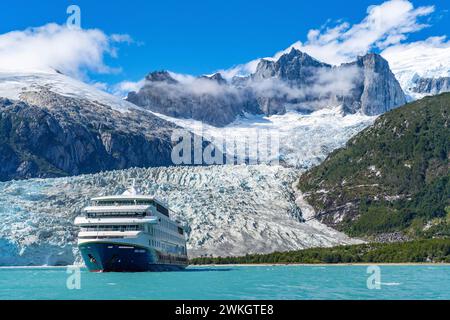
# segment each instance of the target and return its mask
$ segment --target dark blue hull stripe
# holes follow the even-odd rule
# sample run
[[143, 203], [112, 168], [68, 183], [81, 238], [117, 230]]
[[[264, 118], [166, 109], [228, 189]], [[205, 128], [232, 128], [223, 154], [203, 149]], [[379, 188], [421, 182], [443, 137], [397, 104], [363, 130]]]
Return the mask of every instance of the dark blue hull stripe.
[[153, 271], [157, 272], [164, 271], [177, 271], [184, 270], [187, 266], [187, 262], [173, 261], [168, 262], [159, 260], [159, 254], [154, 250], [136, 246], [108, 243], [87, 243], [79, 246], [81, 254], [88, 270], [94, 272], [142, 272]]

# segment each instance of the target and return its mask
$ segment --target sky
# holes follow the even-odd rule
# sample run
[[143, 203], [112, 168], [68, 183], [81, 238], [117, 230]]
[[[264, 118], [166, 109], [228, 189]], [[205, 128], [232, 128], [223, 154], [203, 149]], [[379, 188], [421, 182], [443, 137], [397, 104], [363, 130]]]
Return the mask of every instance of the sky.
[[[134, 88], [148, 72], [156, 70], [169, 70], [176, 73], [194, 75], [209, 74], [223, 69], [231, 76], [253, 68], [255, 63], [245, 64], [258, 58], [271, 57], [292, 45], [325, 62], [337, 64], [351, 60], [357, 55], [371, 51], [393, 55], [409, 46], [433, 50], [450, 47], [447, 38], [450, 29], [449, 0], [307, 0], [248, 1], [236, 0], [219, 1], [207, 0], [175, 0], [155, 1], [143, 0], [111, 1], [21, 0], [13, 1], [7, 0], [0, 3], [0, 70], [23, 68], [35, 69], [51, 67], [107, 90], [120, 92]], [[80, 7], [81, 29], [70, 29], [65, 25], [68, 18], [67, 9], [71, 4]]]

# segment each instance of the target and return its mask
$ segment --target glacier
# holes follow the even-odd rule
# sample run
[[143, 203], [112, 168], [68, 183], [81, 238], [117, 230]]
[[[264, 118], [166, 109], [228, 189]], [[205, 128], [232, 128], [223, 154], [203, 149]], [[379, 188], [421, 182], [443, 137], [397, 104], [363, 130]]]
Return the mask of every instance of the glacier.
[[[352, 137], [374, 123], [376, 116], [368, 116], [361, 113], [349, 114], [344, 113], [342, 106], [330, 107], [330, 106], [314, 112], [304, 113], [294, 110], [287, 110], [287, 114], [270, 116], [246, 114], [240, 116], [232, 123], [223, 128], [210, 125], [191, 119], [179, 119], [143, 109], [125, 100], [102, 91], [92, 86], [54, 71], [26, 72], [0, 72], [0, 97], [16, 100], [26, 100], [25, 94], [31, 92], [40, 92], [43, 88], [60, 95], [89, 101], [106, 105], [122, 113], [132, 110], [147, 112], [162, 119], [170, 122], [210, 141], [219, 140], [225, 132], [237, 141], [248, 141], [252, 144], [256, 142], [259, 130], [264, 130], [270, 134], [277, 134], [280, 139], [280, 162], [284, 165], [305, 170], [319, 164], [333, 151], [343, 146]], [[215, 146], [221, 149], [220, 143]]]
[[91, 197], [109, 194], [120, 194], [134, 178], [142, 193], [153, 195], [167, 202], [173, 211], [173, 218], [180, 220], [187, 230], [189, 256], [194, 257], [208, 255], [221, 256], [244, 255], [250, 253], [262, 253], [360, 243], [358, 239], [352, 239], [312, 219], [305, 220], [300, 209], [308, 205], [299, 201], [294, 186], [299, 174], [298, 170], [277, 166], [260, 165], [256, 166], [239, 165], [235, 166], [188, 167], [167, 167], [143, 169], [132, 169], [66, 178], [3, 182], [0, 186], [0, 266], [65, 265], [82, 262], [76, 246], [77, 230], [72, 221], [89, 202]]
[[[224, 135], [242, 144], [257, 145], [258, 135], [261, 131], [279, 137], [280, 142], [279, 159], [284, 166], [306, 170], [318, 165], [333, 151], [344, 146], [349, 139], [374, 123], [377, 117], [364, 115], [360, 113], [352, 114], [345, 114], [342, 110], [342, 106], [332, 108], [326, 108], [310, 113], [304, 113], [293, 110], [289, 110], [286, 114], [269, 116], [246, 114], [237, 118], [234, 122], [224, 127], [217, 127], [192, 119], [180, 119], [153, 112], [157, 116], [189, 131], [210, 141], [220, 141]], [[223, 153], [227, 153], [219, 142], [214, 145]], [[253, 159], [249, 159], [258, 162], [258, 158]]]
[[[340, 106], [307, 113], [290, 110], [284, 115], [263, 116], [245, 114], [223, 129], [192, 120], [172, 118], [152, 112], [146, 111], [206, 138], [217, 138], [231, 132], [237, 141], [247, 139], [253, 143], [257, 138], [258, 130], [267, 130], [280, 136], [281, 166], [262, 164], [252, 166], [246, 165], [234, 165], [202, 167], [166, 167], [142, 169], [132, 169], [55, 179], [36, 179], [0, 183], [0, 266], [16, 266], [65, 265], [82, 262], [76, 244], [78, 233], [72, 222], [92, 197], [108, 194], [119, 194], [127, 187], [131, 179], [135, 178], [143, 193], [154, 195], [169, 203], [174, 212], [174, 216], [187, 227], [189, 256], [196, 257], [204, 255], [229, 256], [292, 250], [360, 243], [359, 239], [352, 239], [314, 220], [314, 212], [295, 188], [296, 181], [303, 171], [321, 163], [332, 151], [344, 146], [349, 139], [372, 124], [376, 118], [360, 114], [345, 114]], [[20, 100], [25, 92], [39, 91], [44, 87], [58, 94], [103, 103], [122, 113], [140, 108], [91, 86], [57, 73], [0, 73], [0, 96]]]

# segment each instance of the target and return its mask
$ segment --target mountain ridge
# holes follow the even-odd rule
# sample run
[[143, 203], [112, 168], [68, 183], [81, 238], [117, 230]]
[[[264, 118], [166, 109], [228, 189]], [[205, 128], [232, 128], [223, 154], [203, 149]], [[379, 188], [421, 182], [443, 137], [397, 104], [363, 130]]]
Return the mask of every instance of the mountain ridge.
[[7, 96], [0, 99], [0, 144], [1, 156], [0, 181], [19, 179], [60, 177], [135, 167], [172, 166], [171, 154], [173, 145], [171, 139], [173, 130], [181, 129], [174, 124], [136, 106], [57, 73], [40, 74], [0, 74], [0, 96]]
[[350, 140], [345, 147], [334, 152], [320, 165], [301, 176], [299, 186], [306, 199], [316, 210], [316, 217], [328, 225], [355, 236], [366, 236], [378, 238], [396, 234], [395, 238], [450, 235], [450, 207], [450, 171], [449, 167], [450, 149], [448, 142], [450, 138], [450, 94], [446, 93], [414, 102], [380, 116], [374, 125], [363, 131]]
[[406, 103], [406, 98], [387, 61], [378, 54], [369, 54], [359, 58], [354, 62], [335, 67], [321, 62], [303, 52], [293, 48], [290, 52], [284, 54], [276, 61], [261, 59], [257, 67], [256, 72], [246, 77], [235, 77], [228, 82], [220, 73], [209, 76], [204, 76], [178, 82], [166, 71], [153, 72], [146, 76], [145, 85], [137, 92], [130, 92], [126, 100], [139, 106], [172, 117], [199, 120], [215, 126], [222, 127], [234, 121], [236, 117], [245, 113], [270, 115], [281, 115], [292, 109], [308, 112], [327, 107], [342, 105], [347, 113], [361, 112], [367, 115], [378, 115]]

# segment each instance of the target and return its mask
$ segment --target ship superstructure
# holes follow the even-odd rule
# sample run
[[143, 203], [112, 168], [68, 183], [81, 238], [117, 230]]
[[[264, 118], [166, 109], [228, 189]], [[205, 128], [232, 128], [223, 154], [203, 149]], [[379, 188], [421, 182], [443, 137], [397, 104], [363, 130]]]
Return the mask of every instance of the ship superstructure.
[[78, 244], [81, 254], [88, 269], [93, 272], [129, 272], [152, 271], [172, 271], [181, 270], [187, 267], [188, 263], [185, 233], [181, 225], [170, 218], [170, 211], [164, 203], [151, 196], [139, 195], [133, 186], [123, 194], [118, 196], [108, 196], [93, 198], [90, 206], [84, 208], [82, 215], [76, 218], [75, 224], [81, 228], [78, 237]]

